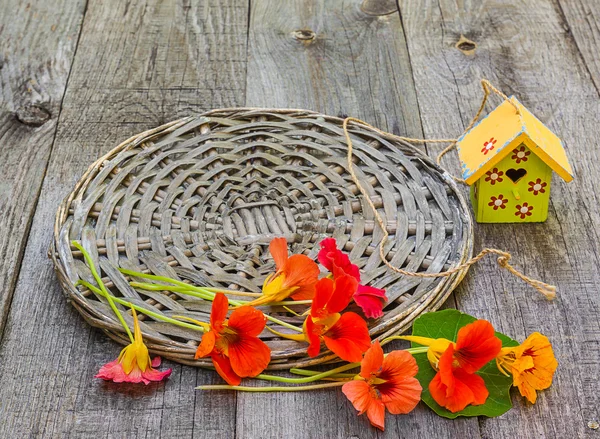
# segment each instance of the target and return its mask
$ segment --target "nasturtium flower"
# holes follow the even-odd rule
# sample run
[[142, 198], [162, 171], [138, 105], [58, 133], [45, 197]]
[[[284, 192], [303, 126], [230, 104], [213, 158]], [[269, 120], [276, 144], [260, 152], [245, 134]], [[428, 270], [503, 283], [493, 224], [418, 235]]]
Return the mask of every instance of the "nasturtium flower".
[[[347, 254], [338, 249], [335, 238], [326, 238], [320, 242], [321, 249], [318, 254], [318, 259], [321, 264], [332, 273], [334, 279], [346, 275], [352, 276], [359, 284], [361, 280], [359, 268], [354, 264], [352, 264]], [[383, 306], [387, 301], [385, 290], [363, 285], [359, 285], [353, 297], [356, 304], [360, 307], [367, 318], [377, 318], [383, 316]]]
[[420, 400], [422, 388], [415, 376], [418, 371], [417, 363], [413, 356], [405, 351], [393, 351], [384, 357], [383, 351], [378, 341], [375, 341], [367, 351], [361, 363], [361, 371], [354, 380], [344, 384], [341, 390], [352, 403], [360, 415], [366, 413], [371, 424], [384, 431], [385, 409], [394, 414], [406, 414], [412, 411]]
[[475, 373], [491, 360], [495, 358], [500, 351], [503, 343], [496, 335], [493, 327], [487, 320], [478, 320], [464, 326], [458, 331], [456, 343], [442, 338], [436, 339], [414, 336], [408, 336], [403, 338], [429, 347], [427, 354], [432, 367], [438, 371], [429, 385], [429, 390], [434, 400], [440, 405], [454, 413], [462, 410], [468, 405], [479, 405], [485, 403], [489, 393], [482, 378]]
[[210, 330], [204, 334], [195, 354], [196, 359], [210, 356], [217, 372], [229, 385], [239, 385], [243, 377], [253, 377], [261, 373], [267, 366], [270, 361], [270, 348], [262, 341], [258, 337], [265, 327], [266, 319], [263, 313], [251, 306], [243, 306], [234, 310], [227, 321], [228, 299], [224, 294], [219, 293], [215, 295], [212, 307], [210, 319]]
[[132, 309], [133, 320], [134, 324], [134, 341], [123, 349], [117, 359], [102, 366], [98, 373], [95, 377], [118, 383], [124, 382], [148, 384], [153, 381], [161, 381], [169, 377], [172, 371], [171, 369], [161, 371], [153, 369], [161, 365], [161, 358], [158, 356], [151, 360], [146, 346], [143, 341], [138, 319], [135, 310]]
[[357, 288], [357, 282], [353, 277], [345, 275], [334, 279], [324, 278], [318, 281], [310, 312], [304, 324], [305, 339], [309, 342], [308, 355], [315, 358], [319, 353], [322, 339], [328, 348], [342, 359], [349, 362], [359, 362], [362, 358], [362, 354], [370, 347], [370, 337], [366, 322], [358, 314], [351, 312], [340, 314], [348, 305]]
[[318, 265], [306, 255], [300, 254], [295, 254], [288, 257], [287, 242], [285, 238], [274, 238], [269, 245], [269, 249], [276, 265], [276, 271], [268, 276], [264, 282], [261, 297], [247, 304], [253, 306], [274, 302], [282, 301], [291, 296], [295, 300], [309, 300], [313, 298], [315, 291], [315, 285], [318, 279], [320, 272]]
[[513, 379], [513, 385], [517, 386], [522, 396], [526, 397], [531, 403], [535, 403], [537, 398], [536, 390], [543, 390], [549, 388], [552, 382], [553, 375], [558, 365], [550, 342], [547, 337], [535, 331], [522, 344], [516, 347], [507, 347], [502, 349], [496, 358], [497, 366], [501, 372], [512, 375]]

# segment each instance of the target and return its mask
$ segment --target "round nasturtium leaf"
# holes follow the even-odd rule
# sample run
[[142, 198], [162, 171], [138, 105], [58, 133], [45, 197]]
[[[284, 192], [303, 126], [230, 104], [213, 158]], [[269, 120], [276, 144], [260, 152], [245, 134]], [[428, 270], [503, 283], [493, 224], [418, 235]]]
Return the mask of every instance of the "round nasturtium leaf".
[[[416, 377], [423, 387], [422, 400], [440, 416], [453, 419], [459, 416], [481, 416], [493, 417], [500, 416], [511, 408], [512, 404], [509, 392], [512, 385], [512, 377], [508, 377], [499, 372], [494, 359], [477, 372], [484, 380], [489, 394], [485, 403], [478, 406], [468, 406], [461, 411], [453, 413], [436, 403], [428, 390], [429, 384], [436, 374], [436, 372], [428, 361], [426, 353], [414, 355], [418, 365], [419, 371]], [[457, 334], [460, 328], [477, 320], [476, 318], [453, 309], [439, 311], [424, 314], [414, 321], [412, 335], [433, 338], [445, 338], [452, 341], [456, 341]], [[519, 343], [503, 334], [496, 332], [496, 336], [501, 340], [503, 347], [520, 345]], [[422, 346], [413, 342], [412, 347]]]

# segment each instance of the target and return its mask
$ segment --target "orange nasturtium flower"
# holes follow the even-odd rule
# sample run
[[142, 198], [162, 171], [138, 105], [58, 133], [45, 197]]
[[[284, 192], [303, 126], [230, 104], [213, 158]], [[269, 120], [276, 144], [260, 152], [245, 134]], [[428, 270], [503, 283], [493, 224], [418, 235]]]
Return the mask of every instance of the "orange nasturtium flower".
[[349, 362], [356, 362], [361, 361], [362, 355], [370, 346], [370, 337], [366, 322], [358, 314], [351, 312], [340, 314], [348, 305], [358, 287], [358, 283], [352, 276], [344, 275], [333, 280], [329, 278], [322, 278], [316, 285], [316, 292], [312, 304], [310, 313], [304, 324], [304, 332], [306, 339], [309, 343], [308, 355], [314, 357], [319, 354], [321, 339], [328, 348], [342, 359]]
[[152, 381], [162, 381], [170, 376], [172, 370], [159, 371], [153, 368], [160, 366], [161, 358], [158, 356], [151, 360], [146, 346], [143, 341], [136, 312], [132, 309], [133, 320], [134, 324], [134, 341], [123, 349], [117, 359], [103, 366], [95, 377], [118, 383], [123, 382], [138, 383], [142, 382], [147, 385]]
[[455, 344], [447, 339], [432, 339], [423, 337], [409, 336], [403, 338], [429, 347], [427, 354], [431, 364], [438, 372], [429, 385], [429, 390], [434, 400], [440, 405], [454, 413], [462, 410], [468, 405], [481, 405], [485, 402], [489, 394], [484, 381], [476, 372], [487, 363], [496, 357], [502, 346], [501, 340], [496, 337], [493, 326], [487, 320], [478, 320], [461, 328], [458, 332]]
[[384, 431], [385, 408], [393, 414], [406, 414], [412, 411], [420, 400], [422, 388], [415, 376], [418, 371], [417, 363], [413, 356], [406, 351], [394, 351], [385, 356], [378, 340], [367, 351], [361, 363], [361, 370], [354, 380], [343, 385], [342, 391], [358, 411], [360, 415], [366, 412], [368, 418], [372, 425]]
[[315, 285], [318, 279], [320, 272], [318, 265], [306, 255], [300, 254], [295, 254], [288, 257], [287, 242], [285, 238], [274, 238], [269, 245], [269, 249], [276, 265], [276, 272], [269, 275], [265, 280], [262, 291], [263, 295], [247, 305], [255, 306], [267, 303], [282, 301], [291, 296], [295, 300], [308, 300], [312, 299], [315, 293]]
[[512, 374], [513, 378], [513, 385], [517, 386], [522, 396], [524, 396], [532, 403], [536, 402], [537, 395], [536, 391], [545, 389], [551, 386], [553, 375], [558, 365], [551, 344], [547, 337], [535, 331], [522, 344], [516, 347], [507, 347], [502, 349], [496, 358], [497, 365], [500, 371], [507, 375]]
[[210, 319], [210, 331], [204, 334], [195, 354], [195, 359], [210, 356], [217, 372], [229, 385], [239, 385], [242, 377], [253, 377], [261, 373], [267, 366], [270, 361], [270, 350], [266, 344], [257, 337], [265, 327], [266, 319], [263, 313], [249, 305], [234, 309], [228, 321], [226, 317], [228, 309], [228, 299], [223, 293], [217, 293], [213, 302]]

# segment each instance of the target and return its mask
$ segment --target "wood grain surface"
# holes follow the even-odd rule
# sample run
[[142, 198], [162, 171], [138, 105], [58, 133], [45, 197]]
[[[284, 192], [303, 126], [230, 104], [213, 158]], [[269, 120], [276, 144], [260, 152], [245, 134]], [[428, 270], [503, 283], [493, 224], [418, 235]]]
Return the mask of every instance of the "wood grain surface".
[[[75, 1], [30, 1], [0, 0], [0, 33], [0, 259], [0, 438], [61, 438], [414, 438], [592, 438], [598, 435], [587, 423], [600, 421], [598, 383], [600, 372], [600, 232], [600, 212], [597, 191], [600, 174], [598, 138], [600, 67], [597, 3], [578, 0], [532, 0], [527, 2], [422, 0], [378, 1], [343, 0]], [[193, 391], [195, 385], [221, 382], [214, 372], [167, 363], [174, 371], [168, 382], [145, 387], [108, 384], [93, 378], [100, 365], [117, 357], [120, 348], [103, 334], [88, 327], [64, 299], [46, 252], [51, 238], [54, 210], [91, 162], [129, 136], [179, 117], [221, 107], [240, 106], [290, 107], [358, 117], [394, 133], [416, 137], [454, 137], [462, 132], [479, 106], [482, 95], [478, 79], [485, 77], [509, 95], [513, 94], [564, 140], [576, 177], [569, 185], [554, 177], [548, 222], [540, 224], [477, 225], [475, 251], [485, 246], [512, 251], [515, 265], [527, 274], [559, 286], [558, 299], [550, 303], [525, 284], [498, 268], [492, 257], [476, 265], [446, 304], [490, 321], [500, 330], [521, 340], [537, 329], [552, 339], [559, 363], [555, 381], [533, 407], [513, 391], [514, 409], [499, 418], [441, 419], [421, 404], [410, 416], [387, 416], [385, 433], [374, 430], [336, 390], [296, 394], [241, 394]], [[445, 157], [444, 166], [457, 175], [459, 167], [454, 153]], [[426, 151], [433, 157], [441, 147], [426, 144]], [[473, 43], [458, 45], [462, 35]]]

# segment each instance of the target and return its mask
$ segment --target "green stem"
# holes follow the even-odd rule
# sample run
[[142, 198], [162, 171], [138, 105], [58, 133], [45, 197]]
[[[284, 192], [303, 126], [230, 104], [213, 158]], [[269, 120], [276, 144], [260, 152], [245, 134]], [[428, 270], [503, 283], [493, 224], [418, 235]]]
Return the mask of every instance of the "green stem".
[[[206, 330], [200, 326], [194, 325], [176, 320], [148, 310], [144, 308], [122, 299], [114, 296], [109, 296], [116, 302], [125, 306], [129, 306], [133, 308], [139, 312], [155, 318], [184, 328], [191, 329], [203, 332], [206, 332]], [[94, 286], [85, 281], [81, 280], [77, 282], [94, 292], [108, 298], [103, 292]]]
[[117, 317], [124, 328], [132, 344], [134, 342], [134, 338], [130, 330], [121, 313], [116, 306], [111, 296], [105, 286], [95, 267], [95, 265], [91, 257], [87, 251], [76, 241], [72, 241], [71, 244], [81, 251], [81, 252], [88, 264], [92, 274], [97, 283], [107, 299], [111, 308]]
[[[216, 294], [203, 288], [195, 287], [192, 285], [170, 278], [164, 276], [160, 276], [141, 273], [121, 268], [119, 270], [124, 274], [131, 276], [140, 277], [171, 283], [177, 285], [177, 288], [169, 285], [158, 285], [135, 282], [130, 282], [131, 285], [139, 288], [151, 290], [171, 290], [187, 295], [204, 299], [204, 300], [213, 301]], [[279, 325], [298, 332], [303, 332], [302, 329], [263, 313], [268, 320]], [[248, 302], [228, 299], [230, 305], [241, 306]]]
[[341, 386], [345, 384], [345, 382], [336, 382], [332, 383], [306, 386], [296, 386], [284, 387], [280, 386], [270, 387], [251, 387], [239, 386], [217, 385], [208, 385], [195, 387], [199, 390], [233, 390], [249, 392], [288, 392], [305, 391], [321, 389]]
[[[291, 369], [290, 372], [297, 375], [306, 376], [314, 376], [319, 374], [321, 372], [302, 369]], [[354, 378], [356, 375], [356, 373], [339, 373], [331, 375], [327, 378], [337, 379], [341, 379]]]
[[414, 355], [415, 354], [427, 353], [427, 352], [429, 348], [427, 347], [418, 347], [414, 348], [410, 348], [404, 349], [406, 351]]
[[268, 320], [279, 325], [298, 332], [302, 333], [303, 329], [285, 322], [263, 313]]
[[[360, 363], [351, 363], [328, 371], [317, 373], [314, 375], [308, 376], [304, 378], [289, 378], [271, 375], [263, 374], [256, 376], [256, 378], [264, 380], [298, 384], [307, 383], [320, 380], [331, 376], [341, 372], [360, 367]], [[290, 372], [295, 374], [298, 369], [291, 369]]]

